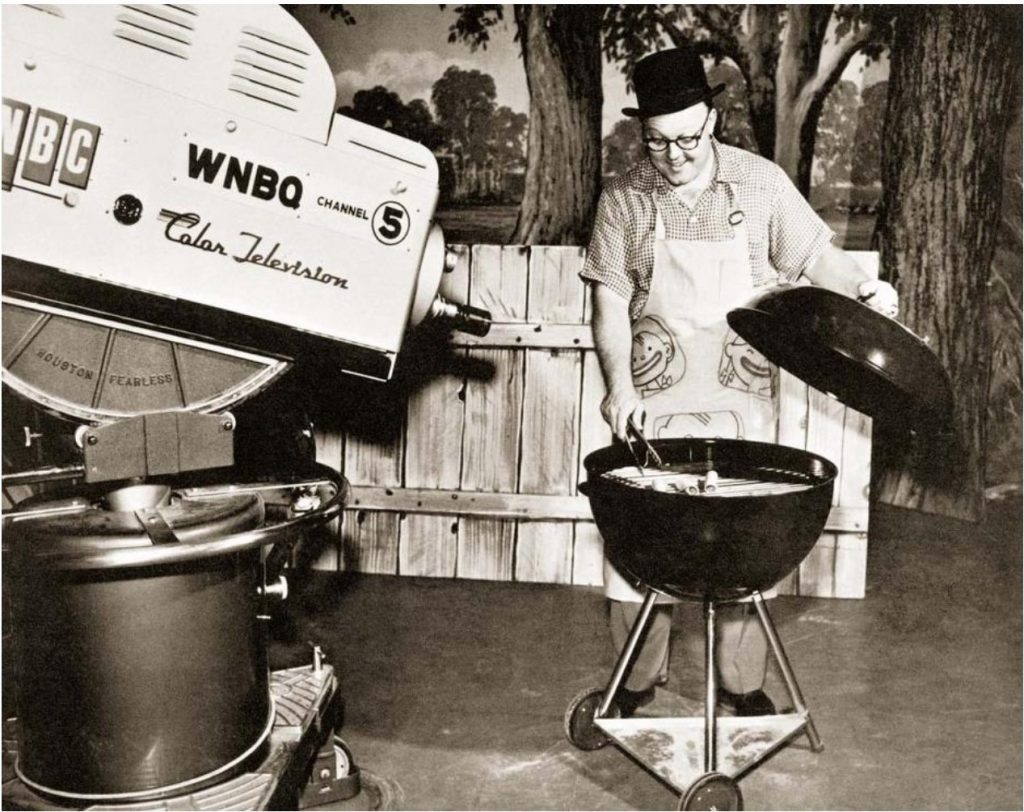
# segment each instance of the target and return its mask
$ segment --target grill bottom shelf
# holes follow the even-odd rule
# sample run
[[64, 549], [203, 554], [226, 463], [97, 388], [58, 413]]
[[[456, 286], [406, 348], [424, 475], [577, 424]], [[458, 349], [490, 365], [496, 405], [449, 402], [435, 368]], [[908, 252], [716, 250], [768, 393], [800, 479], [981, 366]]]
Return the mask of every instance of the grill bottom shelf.
[[[701, 717], [688, 718], [655, 718], [599, 719], [595, 723], [622, 748], [682, 794], [704, 773], [704, 739], [705, 719]], [[791, 713], [765, 717], [721, 717], [717, 719], [718, 732], [716, 753], [719, 772], [732, 778], [740, 777], [805, 728], [806, 714]]]

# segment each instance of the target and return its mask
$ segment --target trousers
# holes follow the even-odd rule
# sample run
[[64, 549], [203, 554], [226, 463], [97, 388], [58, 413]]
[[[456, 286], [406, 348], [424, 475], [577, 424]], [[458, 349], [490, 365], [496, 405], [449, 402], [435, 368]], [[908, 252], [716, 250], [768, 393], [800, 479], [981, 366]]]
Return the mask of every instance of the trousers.
[[[768, 643], [752, 603], [716, 605], [717, 624], [716, 628], [717, 642], [716, 663], [722, 687], [731, 693], [742, 694], [762, 689], [767, 669]], [[655, 604], [646, 633], [637, 650], [625, 686], [630, 691], [640, 692], [667, 681], [673, 604]], [[621, 653], [643, 605], [637, 602], [609, 600], [609, 626], [616, 655]]]

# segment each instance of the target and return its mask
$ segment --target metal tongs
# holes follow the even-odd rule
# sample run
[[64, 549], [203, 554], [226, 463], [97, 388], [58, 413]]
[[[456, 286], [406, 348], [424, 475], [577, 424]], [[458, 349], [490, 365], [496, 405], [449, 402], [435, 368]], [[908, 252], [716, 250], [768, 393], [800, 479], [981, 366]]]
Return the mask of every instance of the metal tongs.
[[[627, 424], [626, 443], [635, 462], [641, 476], [645, 476], [645, 469], [654, 468], [658, 470], [671, 472], [675, 470], [670, 466], [666, 466], [657, 451], [646, 438], [642, 431], [630, 417]], [[706, 471], [703, 476], [688, 475], [684, 483], [676, 482], [666, 483], [668, 490], [673, 490], [691, 495], [715, 493], [718, 489], [718, 474], [708, 462]], [[641, 443], [644, 449], [644, 458], [641, 460], [630, 434]], [[656, 484], [655, 490], [665, 490], [665, 487], [659, 488]]]
[[[644, 434], [630, 416], [627, 425], [626, 444], [641, 474], [643, 474], [645, 468], [653, 467], [664, 471], [665, 466], [660, 456], [647, 439]], [[630, 435], [631, 433], [644, 446], [644, 459], [642, 463]]]

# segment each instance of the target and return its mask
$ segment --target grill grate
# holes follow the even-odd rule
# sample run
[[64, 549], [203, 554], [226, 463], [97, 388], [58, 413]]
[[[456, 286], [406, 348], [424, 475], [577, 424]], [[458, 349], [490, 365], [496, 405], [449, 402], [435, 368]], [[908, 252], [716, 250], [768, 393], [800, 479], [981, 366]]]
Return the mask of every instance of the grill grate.
[[757, 470], [758, 478], [739, 476], [719, 476], [716, 471], [703, 469], [703, 473], [646, 467], [628, 466], [603, 473], [601, 478], [631, 487], [669, 493], [678, 493], [695, 496], [727, 497], [773, 496], [807, 490], [815, 484], [813, 479], [802, 474], [782, 469], [764, 468]]

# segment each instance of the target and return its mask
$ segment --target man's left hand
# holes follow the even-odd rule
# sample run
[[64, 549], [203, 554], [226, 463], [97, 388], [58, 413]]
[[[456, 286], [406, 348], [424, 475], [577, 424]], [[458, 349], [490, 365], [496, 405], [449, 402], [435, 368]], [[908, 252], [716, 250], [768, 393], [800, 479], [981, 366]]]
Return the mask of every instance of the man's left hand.
[[868, 280], [861, 283], [858, 287], [858, 300], [888, 317], [893, 319], [897, 316], [899, 308], [899, 297], [893, 286], [883, 280]]

